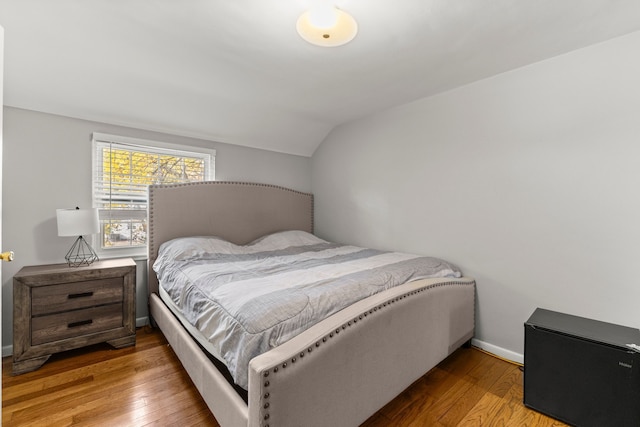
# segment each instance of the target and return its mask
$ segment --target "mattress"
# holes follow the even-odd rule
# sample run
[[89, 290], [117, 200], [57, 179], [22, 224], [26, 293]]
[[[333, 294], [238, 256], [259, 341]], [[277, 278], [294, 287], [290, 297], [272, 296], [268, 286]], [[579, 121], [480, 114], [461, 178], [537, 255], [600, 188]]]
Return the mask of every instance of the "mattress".
[[270, 235], [241, 247], [215, 237], [192, 237], [172, 240], [161, 245], [154, 268], [159, 278], [162, 298], [204, 348], [227, 366], [236, 384], [247, 389], [247, 363], [254, 357], [280, 345], [325, 318], [362, 299], [406, 282], [433, 277], [461, 277], [461, 272], [453, 265], [437, 258], [375, 250], [331, 243], [304, 232], [290, 231]]

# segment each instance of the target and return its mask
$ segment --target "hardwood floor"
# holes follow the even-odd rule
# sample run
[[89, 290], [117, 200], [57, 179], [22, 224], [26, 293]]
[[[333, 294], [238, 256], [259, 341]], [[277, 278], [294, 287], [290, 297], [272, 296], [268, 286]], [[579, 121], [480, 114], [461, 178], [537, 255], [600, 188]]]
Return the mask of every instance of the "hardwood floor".
[[[11, 358], [3, 358], [2, 426], [174, 426], [219, 426], [160, 332], [145, 327], [137, 330], [137, 343], [136, 347], [116, 350], [105, 344], [55, 355], [39, 370], [18, 376], [11, 376]], [[523, 407], [522, 401], [522, 373], [517, 366], [471, 348], [458, 350], [363, 424], [363, 427], [402, 426], [559, 426], [566, 425]]]

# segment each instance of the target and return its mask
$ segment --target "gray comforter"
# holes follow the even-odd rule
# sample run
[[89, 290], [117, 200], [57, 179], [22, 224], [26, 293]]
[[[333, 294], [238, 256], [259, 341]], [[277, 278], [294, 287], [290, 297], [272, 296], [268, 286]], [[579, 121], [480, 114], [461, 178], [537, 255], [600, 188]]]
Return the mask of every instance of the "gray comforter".
[[279, 345], [332, 314], [357, 301], [387, 289], [410, 281], [432, 277], [461, 277], [460, 271], [451, 264], [436, 258], [393, 252], [387, 252], [327, 242], [307, 233], [295, 231], [273, 234], [245, 246], [238, 246], [214, 237], [192, 237], [173, 240], [162, 245], [154, 267], [162, 287], [190, 324], [197, 328], [210, 344], [207, 348], [227, 366], [237, 384], [247, 389], [247, 364], [254, 357]]

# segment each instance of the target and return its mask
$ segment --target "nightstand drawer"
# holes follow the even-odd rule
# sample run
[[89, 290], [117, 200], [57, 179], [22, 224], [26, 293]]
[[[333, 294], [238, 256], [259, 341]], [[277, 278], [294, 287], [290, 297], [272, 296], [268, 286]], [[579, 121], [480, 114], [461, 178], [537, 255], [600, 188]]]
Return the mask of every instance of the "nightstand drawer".
[[38, 287], [32, 289], [32, 315], [37, 316], [45, 314], [62, 312], [112, 303], [122, 302], [123, 298], [123, 280], [120, 276], [113, 278], [101, 279], [71, 283], [67, 283]]
[[111, 304], [105, 306], [82, 309], [64, 313], [35, 317], [32, 320], [32, 334], [31, 345], [37, 345], [78, 336], [80, 334], [84, 335], [121, 327], [123, 326], [123, 308], [122, 304]]

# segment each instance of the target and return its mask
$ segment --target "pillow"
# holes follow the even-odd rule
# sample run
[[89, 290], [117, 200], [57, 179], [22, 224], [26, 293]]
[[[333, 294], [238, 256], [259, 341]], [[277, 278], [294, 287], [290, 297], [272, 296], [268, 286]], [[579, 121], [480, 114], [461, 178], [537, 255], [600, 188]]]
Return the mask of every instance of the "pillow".
[[235, 254], [243, 253], [242, 247], [215, 236], [197, 236], [195, 237], [190, 237], [176, 238], [163, 243], [159, 248], [157, 261], [186, 260], [200, 257], [208, 253]]
[[187, 260], [200, 258], [208, 254], [245, 254], [263, 251], [283, 249], [288, 247], [312, 245], [327, 242], [307, 232], [296, 230], [288, 231], [278, 232], [264, 236], [255, 240], [247, 245], [237, 245], [216, 236], [201, 236], [177, 238], [171, 240], [163, 243], [159, 248], [158, 257], [156, 262], [164, 262], [174, 260]]
[[321, 239], [307, 232], [299, 230], [290, 230], [278, 232], [261, 237], [248, 244], [247, 249], [251, 252], [267, 250], [274, 250], [283, 249], [289, 247], [305, 246], [326, 243], [328, 242]]
[[188, 261], [216, 257], [220, 255], [234, 255], [255, 253], [263, 251], [276, 250], [294, 246], [312, 245], [327, 242], [309, 233], [297, 231], [291, 231], [277, 232], [260, 238], [247, 245], [237, 245], [216, 236], [202, 236], [175, 238], [160, 245], [157, 258], [152, 267], [157, 274], [159, 281], [163, 279], [165, 271], [173, 262]]

